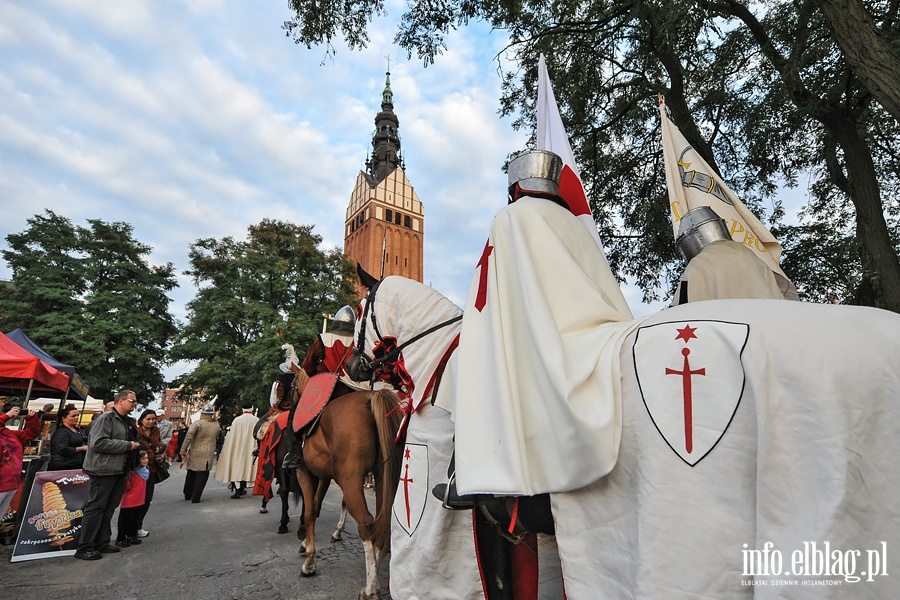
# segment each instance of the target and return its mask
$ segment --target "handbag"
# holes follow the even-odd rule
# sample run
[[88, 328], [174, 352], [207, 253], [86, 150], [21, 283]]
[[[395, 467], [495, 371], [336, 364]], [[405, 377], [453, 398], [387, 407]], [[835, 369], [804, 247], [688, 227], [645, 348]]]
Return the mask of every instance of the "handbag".
[[169, 470], [169, 465], [167, 461], [163, 458], [162, 460], [157, 460], [156, 465], [156, 471], [155, 473], [156, 483], [160, 483], [168, 479], [170, 475]]

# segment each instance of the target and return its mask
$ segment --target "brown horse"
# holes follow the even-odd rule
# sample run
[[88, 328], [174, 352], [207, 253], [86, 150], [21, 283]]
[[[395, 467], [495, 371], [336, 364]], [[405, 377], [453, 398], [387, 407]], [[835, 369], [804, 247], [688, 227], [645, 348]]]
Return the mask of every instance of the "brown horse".
[[[315, 573], [315, 524], [331, 479], [341, 488], [347, 509], [357, 523], [366, 558], [366, 583], [359, 598], [378, 598], [377, 570], [381, 555], [390, 548], [390, 531], [391, 509], [400, 474], [401, 453], [395, 439], [400, 426], [399, 399], [392, 391], [381, 390], [349, 393], [332, 399], [324, 409], [318, 423], [303, 443], [302, 462], [297, 472], [304, 501], [304, 521], [306, 528], [305, 559], [300, 572], [307, 576]], [[375, 477], [376, 513], [374, 518], [367, 507], [363, 486], [366, 475], [371, 471]], [[299, 400], [299, 392], [295, 392], [295, 402]], [[296, 374], [302, 369], [293, 365]]]

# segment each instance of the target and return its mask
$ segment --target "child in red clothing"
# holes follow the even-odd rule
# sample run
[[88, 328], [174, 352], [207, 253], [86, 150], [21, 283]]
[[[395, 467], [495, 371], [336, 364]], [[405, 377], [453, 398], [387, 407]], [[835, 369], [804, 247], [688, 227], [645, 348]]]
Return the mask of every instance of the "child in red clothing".
[[141, 540], [137, 537], [138, 525], [142, 507], [145, 503], [146, 489], [146, 482], [149, 476], [149, 457], [146, 451], [139, 451], [139, 466], [129, 473], [125, 491], [120, 502], [117, 537], [115, 545], [122, 548], [140, 544]]

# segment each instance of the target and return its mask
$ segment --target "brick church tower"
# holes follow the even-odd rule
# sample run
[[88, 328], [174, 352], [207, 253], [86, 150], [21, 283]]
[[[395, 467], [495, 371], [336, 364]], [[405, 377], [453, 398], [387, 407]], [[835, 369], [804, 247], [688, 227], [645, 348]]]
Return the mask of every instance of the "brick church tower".
[[423, 255], [424, 209], [406, 175], [400, 151], [399, 121], [393, 110], [393, 99], [388, 71], [382, 97], [381, 110], [375, 117], [375, 130], [372, 140], [372, 153], [366, 164], [366, 171], [359, 171], [346, 213], [344, 255], [353, 263], [359, 262], [366, 271], [379, 279], [391, 275], [401, 275], [417, 281], [423, 282]]

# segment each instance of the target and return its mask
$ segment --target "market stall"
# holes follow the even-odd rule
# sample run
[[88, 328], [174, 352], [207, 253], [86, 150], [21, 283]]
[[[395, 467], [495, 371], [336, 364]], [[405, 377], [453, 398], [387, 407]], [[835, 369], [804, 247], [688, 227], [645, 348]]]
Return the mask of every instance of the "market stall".
[[[4, 334], [0, 333], [0, 394], [10, 394], [16, 396], [24, 396], [24, 402], [15, 402], [23, 407], [34, 392], [66, 393], [69, 387], [70, 376], [48, 364], [21, 347]], [[36, 445], [29, 444], [25, 449], [25, 456], [23, 462], [23, 479], [19, 494], [20, 502], [13, 501], [10, 506], [14, 509], [12, 534], [16, 532], [20, 526], [24, 500], [21, 490], [30, 490], [35, 474], [42, 469], [49, 456], [49, 450], [46, 446], [46, 440], [39, 440]], [[18, 425], [9, 420], [6, 427]], [[5, 516], [0, 515], [0, 521]]]

